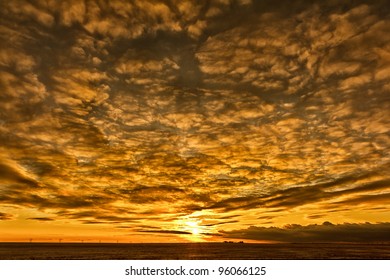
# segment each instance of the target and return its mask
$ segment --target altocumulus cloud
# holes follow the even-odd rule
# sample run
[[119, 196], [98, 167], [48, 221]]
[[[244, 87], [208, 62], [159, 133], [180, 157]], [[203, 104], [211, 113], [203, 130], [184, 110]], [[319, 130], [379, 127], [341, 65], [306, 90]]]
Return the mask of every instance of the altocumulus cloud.
[[[179, 222], [191, 217], [198, 219], [201, 233], [216, 234], [222, 225], [233, 232], [249, 225], [267, 226], [284, 224], [291, 217], [304, 224], [328, 221], [341, 225], [325, 225], [317, 228], [346, 231], [351, 228], [341, 223], [350, 222], [360, 229], [381, 227], [373, 223], [389, 221], [390, 107], [390, 69], [389, 6], [386, 1], [272, 1], [225, 0], [205, 1], [19, 1], [0, 2], [0, 197], [2, 218], [17, 219], [19, 210], [31, 211], [30, 222], [41, 221], [50, 213], [50, 220], [69, 220], [85, 224], [115, 224], [118, 229], [138, 231], [137, 223], [157, 227], [159, 232], [180, 231]], [[311, 228], [302, 227], [295, 230], [306, 231]], [[372, 225], [361, 225], [368, 220]]]

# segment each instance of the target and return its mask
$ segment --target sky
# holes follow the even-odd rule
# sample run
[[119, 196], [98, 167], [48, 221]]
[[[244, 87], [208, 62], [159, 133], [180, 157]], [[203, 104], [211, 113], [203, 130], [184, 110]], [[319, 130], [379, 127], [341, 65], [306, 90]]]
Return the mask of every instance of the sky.
[[0, 241], [84, 242], [198, 242], [231, 240], [253, 242], [390, 242], [390, 215], [390, 7], [387, 1], [302, 1], [247, 0], [183, 1], [92, 1], [17, 0], [0, 2]]

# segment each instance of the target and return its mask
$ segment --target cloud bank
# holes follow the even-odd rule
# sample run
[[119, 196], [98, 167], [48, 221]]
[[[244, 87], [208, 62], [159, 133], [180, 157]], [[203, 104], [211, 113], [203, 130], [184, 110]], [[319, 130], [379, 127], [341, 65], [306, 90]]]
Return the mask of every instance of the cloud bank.
[[221, 233], [227, 238], [240, 239], [244, 239], [264, 241], [285, 242], [308, 242], [312, 243], [319, 242], [365, 242], [369, 243], [374, 242], [389, 242], [390, 240], [388, 234], [390, 227], [389, 223], [372, 224], [368, 223], [362, 224], [340, 224], [336, 225], [326, 222], [320, 225], [315, 224], [304, 226], [296, 224], [287, 225], [283, 228], [273, 227], [260, 227], [252, 226], [247, 229]]

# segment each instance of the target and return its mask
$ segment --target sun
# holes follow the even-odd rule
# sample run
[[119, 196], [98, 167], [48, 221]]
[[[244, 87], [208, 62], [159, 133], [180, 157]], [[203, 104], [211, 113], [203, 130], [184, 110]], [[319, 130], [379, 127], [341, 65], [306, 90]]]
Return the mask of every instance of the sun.
[[189, 231], [194, 235], [199, 235], [201, 231], [200, 230], [199, 221], [193, 220], [185, 222], [186, 227], [188, 231]]
[[188, 215], [183, 217], [181, 217], [175, 221], [175, 228], [180, 231], [185, 232], [181, 237], [187, 241], [192, 242], [204, 242], [206, 241], [208, 236], [209, 236], [209, 229], [205, 224], [203, 217], [201, 215], [197, 215], [193, 213], [193, 214]]

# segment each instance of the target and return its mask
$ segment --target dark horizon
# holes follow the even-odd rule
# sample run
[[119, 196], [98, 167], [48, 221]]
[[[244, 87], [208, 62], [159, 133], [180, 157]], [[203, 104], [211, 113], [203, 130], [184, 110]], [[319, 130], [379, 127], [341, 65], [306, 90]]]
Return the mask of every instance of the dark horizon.
[[170, 260], [177, 259], [184, 260], [188, 259], [211, 260], [216, 259], [220, 260], [231, 259], [281, 259], [279, 260], [299, 259], [390, 259], [390, 243], [385, 244], [343, 243], [320, 243], [316, 244], [308, 243], [276, 243], [272, 244], [258, 243], [232, 243], [203, 242], [199, 243], [97, 243], [27, 243], [0, 243], [0, 259], [17, 259], [68, 260], [87, 259], [100, 260], [139, 259]]

